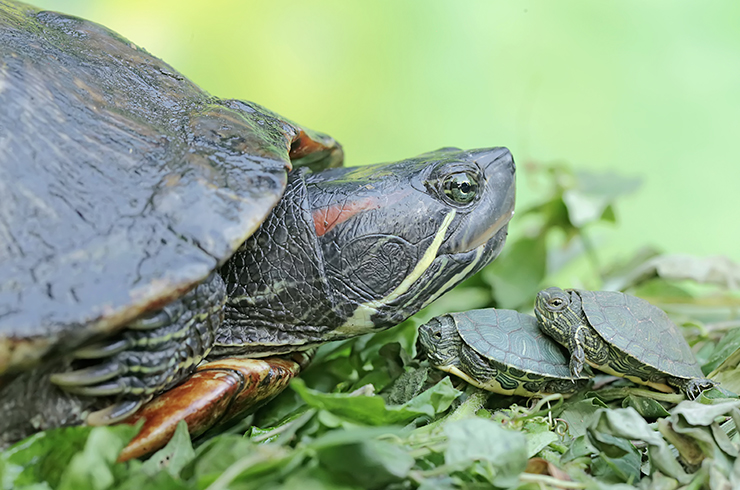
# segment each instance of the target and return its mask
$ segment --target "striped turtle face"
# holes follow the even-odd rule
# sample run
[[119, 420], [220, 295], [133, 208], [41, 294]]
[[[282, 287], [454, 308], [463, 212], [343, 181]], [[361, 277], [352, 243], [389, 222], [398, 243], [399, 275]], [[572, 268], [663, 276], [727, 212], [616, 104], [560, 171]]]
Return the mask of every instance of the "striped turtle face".
[[570, 290], [566, 291], [556, 287], [551, 287], [538, 292], [535, 302], [535, 313], [541, 329], [559, 343], [567, 347], [570, 343], [571, 330], [581, 324], [585, 322], [580, 304], [580, 298], [575, 292]]
[[331, 334], [336, 338], [347, 337], [394, 325], [416, 312], [494, 259], [503, 247], [508, 223], [513, 213], [515, 189], [515, 167], [510, 153], [504, 147], [467, 151], [444, 149], [397, 163], [353, 168], [336, 169], [310, 175], [306, 181], [315, 230], [324, 261], [328, 288], [339, 293], [336, 306], [342, 310], [342, 324]]
[[448, 315], [435, 318], [429, 322], [419, 327], [417, 344], [418, 346], [417, 350], [425, 354], [431, 365], [440, 369], [447, 370], [452, 366], [457, 366], [459, 363], [462, 340], [453, 319]]

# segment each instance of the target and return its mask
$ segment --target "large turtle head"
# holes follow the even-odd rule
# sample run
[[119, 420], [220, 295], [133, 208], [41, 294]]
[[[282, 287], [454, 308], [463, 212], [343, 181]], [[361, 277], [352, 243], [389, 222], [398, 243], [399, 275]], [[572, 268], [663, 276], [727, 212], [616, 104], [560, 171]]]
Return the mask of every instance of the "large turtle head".
[[314, 225], [325, 264], [326, 279], [330, 288], [341, 293], [335, 304], [344, 321], [333, 334], [337, 337], [346, 337], [394, 325], [413, 314], [493, 260], [503, 248], [508, 223], [514, 212], [515, 192], [515, 166], [511, 155], [505, 147], [465, 151], [447, 148], [396, 163], [330, 170], [308, 176], [306, 180]]

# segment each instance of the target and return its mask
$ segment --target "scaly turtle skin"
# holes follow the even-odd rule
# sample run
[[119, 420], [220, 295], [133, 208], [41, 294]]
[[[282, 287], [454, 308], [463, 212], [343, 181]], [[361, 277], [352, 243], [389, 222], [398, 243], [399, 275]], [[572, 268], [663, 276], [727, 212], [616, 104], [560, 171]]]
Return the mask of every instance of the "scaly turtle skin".
[[504, 395], [541, 396], [553, 393], [571, 394], [587, 384], [590, 373], [583, 373], [575, 380], [571, 378], [566, 359], [560, 347], [548, 337], [541, 332], [534, 317], [509, 310], [482, 309], [439, 316], [419, 328], [419, 345], [433, 366], [455, 375], [480, 388]]
[[535, 305], [535, 312], [542, 330], [571, 352], [570, 369], [572, 376], [578, 376], [585, 363], [609, 374], [624, 377], [636, 383], [647, 385], [663, 392], [673, 392], [672, 387], [679, 388], [689, 399], [695, 399], [704, 390], [711, 388], [716, 383], [705, 378], [681, 332], [662, 310], [639, 298], [619, 292], [577, 290], [552, 287], [538, 293]]
[[[161, 392], [171, 400], [210, 400], [182, 417], [200, 421], [223, 419], [217, 407], [234, 403], [242, 406], [271, 397], [306, 363], [295, 359], [322, 343], [380, 330], [397, 324], [494, 259], [503, 246], [514, 203], [514, 163], [504, 147], [466, 151], [448, 148], [394, 163], [357, 168], [332, 168], [342, 163], [341, 147], [330, 137], [308, 130], [253, 103], [211, 97], [169, 66], [109, 30], [88, 21], [11, 2], [0, 0], [0, 196], [0, 374], [0, 445], [37, 431], [62, 425], [114, 423], [128, 418]], [[269, 390], [249, 382], [264, 378]], [[238, 377], [238, 394], [227, 387]], [[209, 389], [215, 379], [223, 380], [220, 389]]]

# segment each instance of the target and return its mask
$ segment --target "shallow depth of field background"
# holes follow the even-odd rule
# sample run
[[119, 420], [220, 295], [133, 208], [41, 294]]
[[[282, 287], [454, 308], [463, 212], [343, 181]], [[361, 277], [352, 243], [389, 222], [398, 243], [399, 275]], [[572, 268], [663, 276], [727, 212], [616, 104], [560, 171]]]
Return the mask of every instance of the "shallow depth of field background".
[[643, 178], [643, 187], [617, 204], [618, 227], [598, 231], [599, 246], [617, 256], [649, 243], [671, 253], [722, 254], [740, 260], [740, 111], [740, 2], [730, 0], [709, 2], [621, 0], [617, 2], [526, 0], [488, 1], [398, 1], [348, 2], [344, 0], [271, 1], [95, 0], [35, 0], [35, 5], [88, 18], [110, 27], [164, 60], [216, 96], [252, 100], [305, 125], [331, 134], [344, 145], [349, 165], [397, 160], [443, 146], [468, 148], [503, 145], [511, 149], [519, 165], [519, 207], [534, 201], [541, 190], [530, 183], [524, 165], [530, 161], [565, 161], [578, 168], [613, 171]]

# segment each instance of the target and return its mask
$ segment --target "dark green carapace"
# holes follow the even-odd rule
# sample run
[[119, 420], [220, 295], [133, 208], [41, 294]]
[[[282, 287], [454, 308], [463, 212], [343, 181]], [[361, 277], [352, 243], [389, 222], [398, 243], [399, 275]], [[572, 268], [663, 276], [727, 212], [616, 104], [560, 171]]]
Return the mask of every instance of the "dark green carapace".
[[45, 428], [82, 423], [104, 424], [123, 420], [156, 395], [186, 380], [200, 363], [231, 356], [264, 357], [309, 350], [322, 343], [387, 328], [402, 321], [494, 259], [503, 247], [514, 204], [515, 165], [505, 147], [464, 151], [448, 148], [393, 163], [357, 168], [341, 168], [342, 148], [330, 137], [302, 127], [251, 102], [218, 98], [207, 94], [168, 65], [108, 29], [81, 19], [0, 0], [0, 305], [0, 444]]
[[439, 316], [419, 328], [419, 345], [433, 366], [444, 371], [454, 374], [474, 385], [486, 390], [505, 395], [542, 396], [552, 393], [571, 394], [587, 384], [591, 373], [585, 372], [575, 379], [571, 378], [566, 357], [558, 345], [541, 332], [534, 317], [509, 310], [483, 309]]
[[619, 292], [603, 291], [568, 290], [552, 287], [539, 292], [536, 300], [535, 311], [542, 330], [571, 352], [570, 371], [573, 376], [578, 376], [585, 363], [612, 375], [621, 376], [664, 392], [673, 392], [672, 386], [679, 389], [690, 399], [698, 397], [701, 392], [712, 387], [714, 382], [704, 378], [691, 350], [679, 329], [662, 310], [639, 298]]

